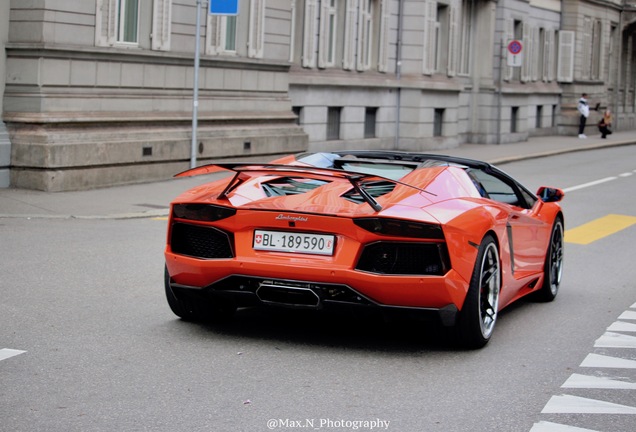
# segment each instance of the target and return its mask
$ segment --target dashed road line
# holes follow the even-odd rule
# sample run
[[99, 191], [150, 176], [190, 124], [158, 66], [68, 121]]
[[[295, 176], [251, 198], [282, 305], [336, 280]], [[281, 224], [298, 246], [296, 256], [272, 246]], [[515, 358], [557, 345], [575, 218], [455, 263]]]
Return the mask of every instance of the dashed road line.
[[533, 426], [530, 432], [599, 432], [594, 430], [576, 427], [572, 426], [549, 422], [544, 421], [540, 421]]
[[601, 377], [578, 374], [572, 374], [561, 387], [564, 388], [583, 388], [606, 389], [623, 389], [632, 390], [636, 389], [636, 383], [617, 380], [605, 377]]
[[26, 351], [12, 349], [6, 348], [2, 348], [4, 349], [0, 349], [0, 361], [25, 353]]
[[636, 337], [608, 331], [603, 334], [600, 338], [595, 341], [594, 347], [603, 348], [631, 348], [636, 349]]
[[636, 369], [636, 360], [626, 359], [603, 355], [595, 354], [589, 354], [580, 365], [581, 367], [598, 368], [628, 369]]
[[[607, 401], [566, 394], [552, 396], [541, 411], [542, 414], [609, 414], [636, 415], [636, 407]], [[627, 310], [620, 315], [618, 320], [611, 324], [602, 336], [595, 341], [594, 347], [609, 349], [613, 348], [622, 349], [636, 348], [636, 336], [617, 332], [631, 333], [636, 332], [636, 324], [619, 320], [636, 320], [636, 311], [632, 310]], [[563, 384], [560, 388], [569, 389], [596, 389], [629, 391], [636, 390], [636, 383], [624, 377], [615, 377], [601, 376], [573, 373]], [[585, 368], [608, 369], [636, 369], [636, 360], [599, 354], [589, 353], [579, 366]], [[599, 432], [573, 426], [543, 421], [534, 424], [530, 432]], [[636, 302], [629, 308], [636, 309]]]
[[595, 399], [590, 399], [576, 396], [566, 395], [552, 396], [542, 411], [542, 413], [564, 414], [636, 414], [636, 407], [628, 406]]

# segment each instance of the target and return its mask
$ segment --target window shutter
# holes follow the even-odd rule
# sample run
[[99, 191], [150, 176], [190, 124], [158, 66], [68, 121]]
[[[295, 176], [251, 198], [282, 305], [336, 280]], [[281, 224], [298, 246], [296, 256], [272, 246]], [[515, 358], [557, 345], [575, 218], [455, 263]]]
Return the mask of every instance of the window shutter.
[[389, 37], [390, 27], [390, 19], [389, 0], [381, 0], [380, 32], [379, 37], [378, 69], [381, 72], [387, 72], [388, 70]]
[[330, 6], [328, 0], [321, 0], [319, 33], [318, 48], [318, 68], [326, 68], [328, 64], [329, 42], [329, 16]]
[[290, 0], [290, 29], [289, 52], [289, 56], [288, 61], [293, 64], [295, 57], [295, 51], [296, 29], [296, 0]]
[[166, 51], [170, 50], [171, 28], [171, 10], [172, 0], [153, 0], [153, 18], [152, 41], [152, 50]]
[[546, 82], [550, 82], [549, 74], [550, 76], [552, 54], [551, 53], [551, 46], [552, 30], [548, 29], [544, 29], [544, 38], [543, 57], [542, 62], [544, 70], [540, 71], [542, 81]]
[[316, 23], [317, 15], [317, 0], [306, 0], [304, 21], [303, 42], [303, 54], [302, 63], [303, 67], [311, 68], [315, 67], [316, 59], [316, 33], [317, 27]]
[[248, 57], [255, 58], [262, 58], [264, 49], [264, 32], [265, 10], [265, 0], [251, 0], [250, 3], [249, 24], [248, 43]]
[[205, 47], [205, 55], [214, 55], [218, 54], [220, 50], [221, 36], [221, 16], [207, 14], [206, 36]]
[[532, 73], [531, 72], [533, 61], [532, 57], [534, 52], [532, 40], [533, 29], [525, 22], [523, 24], [523, 44], [524, 59], [523, 63], [521, 67], [521, 82], [526, 82], [530, 81]]
[[605, 47], [609, 45], [609, 41], [607, 41], [606, 34], [603, 23], [600, 20], [597, 22], [598, 26], [598, 51], [597, 53], [598, 57], [596, 60], [598, 63], [598, 73], [595, 78], [602, 80], [605, 76]]
[[448, 39], [449, 37], [448, 55], [447, 76], [452, 77], [456, 75], [457, 63], [457, 53], [458, 49], [457, 45], [458, 35], [458, 10], [457, 6], [451, 6], [450, 11], [450, 25]]
[[423, 54], [423, 73], [429, 75], [434, 72], [436, 51], [435, 49], [436, 37], [436, 25], [437, 5], [434, 0], [426, 0], [425, 7], [425, 12]]
[[592, 63], [592, 41], [591, 37], [593, 32], [593, 23], [591, 17], [584, 17], [583, 36], [582, 34], [583, 40], [582, 44], [583, 50], [582, 76], [584, 79], [588, 79], [591, 77]]
[[117, 0], [97, 0], [96, 9], [95, 46], [111, 46], [115, 44], [117, 36]]
[[345, 16], [343, 62], [343, 69], [348, 70], [353, 69], [355, 62], [355, 47], [357, 30], [356, 26], [357, 24], [358, 4], [358, 0], [347, 0]]
[[540, 53], [541, 55], [540, 38], [540, 31], [539, 27], [532, 27], [532, 40], [533, 48], [532, 63], [531, 67], [532, 75], [531, 79], [535, 82], [539, 80], [539, 76], [542, 71], [539, 71], [539, 66], [542, 64], [539, 58]]
[[358, 26], [357, 37], [357, 71], [369, 70], [369, 53], [368, 48], [372, 31], [370, 27], [370, 17], [368, 16], [369, 4], [370, 0], [359, 0]]
[[560, 31], [558, 35], [559, 46], [558, 53], [557, 80], [561, 82], [573, 82], [574, 60], [574, 50], [575, 32], [571, 31]]

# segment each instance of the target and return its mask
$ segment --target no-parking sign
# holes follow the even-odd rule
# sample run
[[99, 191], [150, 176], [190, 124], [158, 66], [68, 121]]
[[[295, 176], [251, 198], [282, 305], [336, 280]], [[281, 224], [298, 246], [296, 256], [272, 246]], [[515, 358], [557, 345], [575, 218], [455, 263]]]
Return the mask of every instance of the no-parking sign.
[[522, 65], [523, 59], [523, 45], [522, 41], [518, 40], [512, 40], [508, 42], [507, 49], [507, 65], [510, 67], [518, 67]]

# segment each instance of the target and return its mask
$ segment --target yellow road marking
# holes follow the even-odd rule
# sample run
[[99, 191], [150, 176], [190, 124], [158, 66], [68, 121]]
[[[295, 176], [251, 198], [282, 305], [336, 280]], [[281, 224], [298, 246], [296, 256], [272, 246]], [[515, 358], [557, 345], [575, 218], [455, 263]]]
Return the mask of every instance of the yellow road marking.
[[167, 217], [155, 217], [151, 219], [156, 220], [162, 221], [170, 219], [166, 216]]
[[566, 231], [565, 234], [565, 242], [586, 245], [627, 228], [636, 223], [636, 217], [611, 214]]

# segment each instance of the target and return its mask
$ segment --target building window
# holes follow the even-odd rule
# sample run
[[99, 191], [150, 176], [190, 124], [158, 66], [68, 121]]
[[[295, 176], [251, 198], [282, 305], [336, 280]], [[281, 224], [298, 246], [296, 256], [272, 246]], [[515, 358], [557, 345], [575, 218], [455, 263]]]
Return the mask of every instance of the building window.
[[543, 109], [544, 108], [540, 105], [536, 107], [536, 120], [535, 125], [537, 129], [543, 128], [542, 127], [542, 118], [543, 112], [542, 114]]
[[433, 134], [434, 137], [439, 137], [443, 135], [443, 125], [445, 109], [435, 109], [434, 111]]
[[459, 66], [458, 73], [462, 75], [468, 75], [470, 72], [470, 54], [472, 45], [471, 40], [472, 22], [471, 24], [472, 16], [472, 9], [474, 2], [472, 1], [464, 0], [462, 3], [460, 27], [459, 59]]
[[518, 121], [519, 107], [511, 107], [510, 133], [516, 133], [518, 130]]
[[117, 41], [119, 42], [136, 44], [138, 41], [139, 6], [139, 0], [119, 0], [118, 3]]
[[205, 53], [209, 55], [225, 54], [235, 56], [253, 58], [262, 58], [264, 54], [264, 31], [265, 9], [265, 0], [249, 0], [247, 10], [235, 16], [207, 14]]
[[298, 125], [302, 124], [301, 123], [301, 121], [302, 107], [298, 106], [294, 106], [293, 108], [292, 106], [292, 111], [296, 116], [295, 123]]
[[222, 39], [221, 44], [222, 50], [226, 52], [236, 52], [236, 40], [237, 20], [237, 16], [222, 16], [221, 19], [221, 27], [222, 25], [221, 36]]
[[338, 30], [338, 12], [336, 0], [323, 0], [321, 5], [320, 24], [320, 36], [318, 50], [318, 58], [319, 62], [318, 66], [322, 68], [334, 66], [336, 58], [336, 45]]
[[424, 31], [423, 56], [423, 74], [443, 73], [446, 72], [450, 54], [449, 53], [449, 31], [450, 9], [448, 5], [428, 0], [426, 4], [426, 13]]
[[364, 138], [376, 138], [376, 129], [377, 107], [367, 107], [365, 111], [364, 134]]
[[340, 140], [340, 122], [342, 107], [329, 107], [327, 115], [327, 140]]
[[552, 118], [551, 125], [552, 127], [556, 127], [557, 125], [557, 105], [552, 105]]
[[601, 59], [601, 52], [602, 26], [600, 20], [585, 16], [584, 18], [583, 29], [583, 64], [582, 77], [585, 79], [600, 79], [602, 66]]

